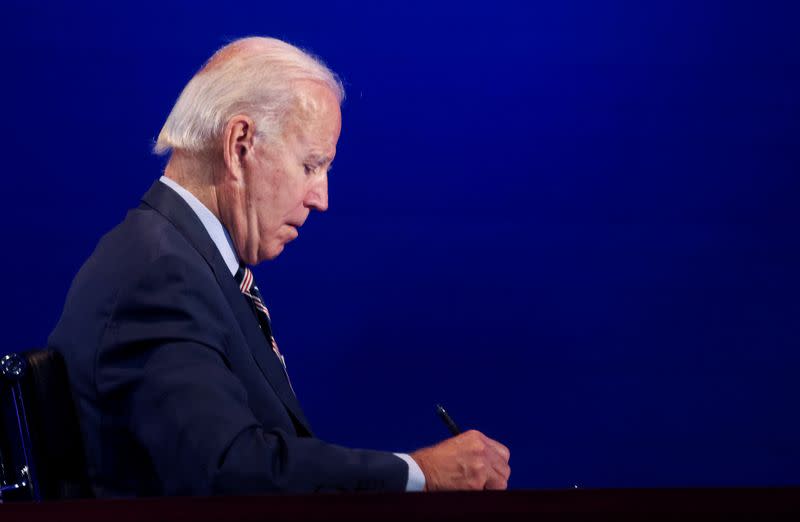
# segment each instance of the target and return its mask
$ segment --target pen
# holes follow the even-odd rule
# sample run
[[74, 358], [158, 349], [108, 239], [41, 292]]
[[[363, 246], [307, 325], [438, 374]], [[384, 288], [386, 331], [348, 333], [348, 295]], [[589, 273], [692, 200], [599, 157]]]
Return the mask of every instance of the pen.
[[439, 416], [447, 427], [453, 436], [460, 435], [461, 431], [446, 411], [440, 404], [436, 404], [436, 411]]

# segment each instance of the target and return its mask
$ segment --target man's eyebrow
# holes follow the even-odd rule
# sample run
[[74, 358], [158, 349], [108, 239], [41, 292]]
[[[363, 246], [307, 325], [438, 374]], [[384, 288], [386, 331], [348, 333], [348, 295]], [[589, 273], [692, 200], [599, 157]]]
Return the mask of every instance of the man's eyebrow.
[[325, 164], [323, 163], [327, 163], [332, 160], [327, 154], [321, 153], [312, 153], [308, 155], [308, 160], [316, 163], [320, 165]]

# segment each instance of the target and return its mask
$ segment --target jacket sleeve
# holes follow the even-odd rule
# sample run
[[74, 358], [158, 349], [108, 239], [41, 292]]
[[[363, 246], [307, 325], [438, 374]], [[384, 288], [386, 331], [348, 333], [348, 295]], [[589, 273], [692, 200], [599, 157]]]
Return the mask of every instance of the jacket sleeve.
[[242, 383], [230, 369], [226, 353], [231, 325], [225, 323], [230, 314], [224, 297], [208, 265], [188, 262], [180, 256], [160, 255], [118, 292], [113, 312], [106, 328], [96, 362], [95, 381], [100, 399], [114, 403], [131, 434], [149, 456], [164, 494], [186, 494], [247, 493], [273, 491], [368, 490], [404, 490], [409, 468], [402, 459], [388, 452], [351, 449], [326, 443], [318, 439], [300, 437], [276, 427], [261, 425], [249, 407], [247, 393]]

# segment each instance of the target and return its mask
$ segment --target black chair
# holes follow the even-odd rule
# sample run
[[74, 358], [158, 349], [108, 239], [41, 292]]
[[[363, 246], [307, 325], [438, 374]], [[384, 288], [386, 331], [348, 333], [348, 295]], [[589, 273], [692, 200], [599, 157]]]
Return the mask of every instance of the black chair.
[[18, 500], [51, 500], [92, 497], [87, 471], [84, 448], [63, 358], [56, 351], [44, 349], [5, 355], [0, 360], [0, 497], [1, 501]]

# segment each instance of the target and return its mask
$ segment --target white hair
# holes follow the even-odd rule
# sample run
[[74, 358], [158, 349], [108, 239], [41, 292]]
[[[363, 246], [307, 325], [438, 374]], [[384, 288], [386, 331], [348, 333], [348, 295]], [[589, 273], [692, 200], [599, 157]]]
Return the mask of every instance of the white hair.
[[320, 82], [328, 86], [336, 96], [340, 104], [345, 97], [341, 80], [317, 58], [302, 50], [278, 39], [261, 37], [251, 37], [237, 40], [218, 50], [184, 88], [160, 132], [153, 149], [156, 154], [164, 154], [172, 150], [195, 152], [209, 150], [221, 137], [227, 123], [235, 114], [249, 115], [255, 122], [257, 136], [274, 137], [280, 133], [297, 96], [296, 82], [307, 80]]

